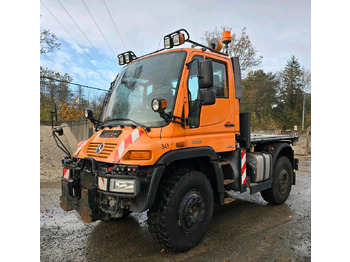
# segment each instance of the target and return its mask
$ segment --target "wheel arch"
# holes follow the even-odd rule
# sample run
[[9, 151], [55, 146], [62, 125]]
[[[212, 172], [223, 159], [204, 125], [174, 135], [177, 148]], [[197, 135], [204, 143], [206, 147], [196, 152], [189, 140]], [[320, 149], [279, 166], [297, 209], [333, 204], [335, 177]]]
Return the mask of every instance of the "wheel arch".
[[163, 172], [158, 172], [156, 180], [158, 181], [150, 189], [150, 194], [154, 195], [150, 199], [148, 207], [150, 207], [153, 205], [158, 189], [161, 180], [170, 175], [172, 170], [177, 169], [186, 168], [199, 171], [205, 174], [208, 178], [211, 184], [214, 194], [214, 198], [216, 202], [220, 202], [222, 197], [220, 197], [221, 192], [223, 196], [224, 189], [223, 184], [223, 176], [222, 171], [218, 165], [217, 160], [217, 155], [213, 148], [209, 147], [197, 147], [195, 148], [190, 148], [171, 151], [163, 155], [156, 163], [156, 164], [164, 167]]

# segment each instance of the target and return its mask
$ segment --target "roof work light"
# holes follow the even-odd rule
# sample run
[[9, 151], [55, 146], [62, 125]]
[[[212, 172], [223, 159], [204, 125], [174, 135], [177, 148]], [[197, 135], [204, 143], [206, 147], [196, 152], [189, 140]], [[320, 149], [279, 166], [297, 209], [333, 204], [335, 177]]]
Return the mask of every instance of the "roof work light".
[[129, 64], [131, 62], [136, 59], [137, 59], [137, 56], [131, 51], [129, 51], [118, 55], [119, 66], [120, 65]]
[[[183, 29], [181, 29], [165, 36], [164, 39], [164, 47], [165, 49], [169, 49], [175, 46], [181, 45], [182, 44], [187, 40], [189, 39], [189, 36], [187, 32]], [[187, 39], [186, 38], [185, 40], [185, 36], [184, 31], [187, 35]], [[182, 30], [183, 32], [181, 32]]]

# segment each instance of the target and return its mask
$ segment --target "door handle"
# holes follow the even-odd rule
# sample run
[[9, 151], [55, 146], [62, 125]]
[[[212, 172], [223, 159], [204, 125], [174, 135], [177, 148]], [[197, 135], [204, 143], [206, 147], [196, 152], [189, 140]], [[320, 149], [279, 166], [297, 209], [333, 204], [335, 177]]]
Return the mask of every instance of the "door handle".
[[235, 125], [229, 122], [228, 121], [225, 125], [225, 127], [234, 127]]

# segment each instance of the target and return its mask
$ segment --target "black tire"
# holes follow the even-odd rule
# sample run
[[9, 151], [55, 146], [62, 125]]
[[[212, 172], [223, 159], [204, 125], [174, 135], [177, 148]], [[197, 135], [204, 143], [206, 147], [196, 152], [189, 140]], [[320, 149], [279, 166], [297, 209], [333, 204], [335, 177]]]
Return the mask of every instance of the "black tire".
[[213, 211], [213, 192], [208, 178], [202, 173], [198, 171], [184, 170], [180, 170], [167, 177], [161, 182], [155, 203], [148, 212], [148, 221], [149, 231], [158, 242], [163, 246], [177, 252], [183, 252], [197, 245], [208, 230]]
[[279, 205], [284, 203], [288, 198], [291, 190], [292, 184], [292, 180], [293, 176], [291, 162], [287, 157], [283, 156], [277, 159], [274, 169], [273, 173], [272, 182], [271, 188], [264, 190], [260, 192], [263, 199], [271, 204]]

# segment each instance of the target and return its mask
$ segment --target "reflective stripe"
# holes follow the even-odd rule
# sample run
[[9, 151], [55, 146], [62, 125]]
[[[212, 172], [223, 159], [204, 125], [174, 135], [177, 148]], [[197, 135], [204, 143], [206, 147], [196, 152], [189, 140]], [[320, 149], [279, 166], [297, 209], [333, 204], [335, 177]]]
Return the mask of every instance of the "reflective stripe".
[[70, 179], [69, 173], [69, 169], [64, 168], [63, 171], [63, 178], [64, 178], [68, 180]]
[[98, 177], [98, 189], [100, 189], [106, 191], [107, 191], [107, 179], [102, 177]]
[[246, 183], [246, 150], [242, 150], [241, 153], [241, 177], [242, 185], [245, 185]]
[[79, 146], [74, 154], [75, 155], [77, 156], [80, 151], [85, 144], [86, 144], [87, 140], [80, 142], [79, 145], [81, 142], [81, 145]]
[[129, 135], [126, 138], [120, 145], [117, 150], [114, 157], [114, 161], [117, 162], [121, 159], [123, 154], [124, 154], [125, 150], [128, 146], [134, 142], [144, 133], [142, 130], [137, 129], [134, 131]]

